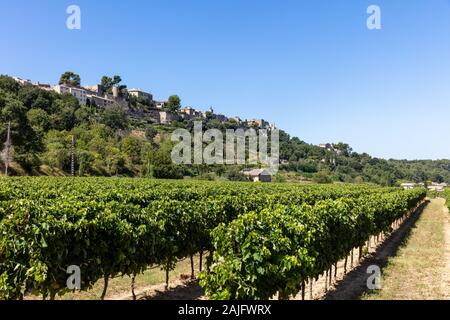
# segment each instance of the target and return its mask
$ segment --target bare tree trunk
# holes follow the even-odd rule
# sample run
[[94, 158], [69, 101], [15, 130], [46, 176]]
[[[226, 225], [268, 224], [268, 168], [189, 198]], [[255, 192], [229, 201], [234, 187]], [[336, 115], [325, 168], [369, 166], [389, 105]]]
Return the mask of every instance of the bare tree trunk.
[[203, 251], [200, 251], [199, 260], [199, 269], [200, 273], [202, 271], [203, 255]]
[[133, 300], [136, 300], [137, 296], [136, 298], [135, 289], [135, 282], [136, 274], [133, 274], [132, 276], [131, 289]]
[[347, 274], [347, 268], [348, 254], [345, 258], [344, 263], [344, 274]]
[[109, 282], [109, 277], [110, 276], [106, 275], [104, 277], [104, 286], [103, 291], [101, 296], [101, 300], [105, 300], [104, 299], [106, 295]]
[[351, 270], [353, 267], [353, 262], [354, 256], [353, 258], [354, 254], [354, 248], [352, 248], [351, 253]]
[[[211, 272], [210, 268], [211, 267], [209, 262], [208, 264], [208, 260], [207, 259], [207, 274], [210, 274], [210, 270]], [[211, 258], [214, 252], [212, 249], [209, 253], [209, 257]]]
[[167, 264], [166, 268], [165, 272], [166, 270], [166, 281], [165, 290], [167, 291], [169, 288], [169, 264]]
[[310, 300], [313, 300], [313, 283], [314, 279], [312, 278], [311, 277], [309, 282], [310, 288]]
[[305, 283], [303, 280], [302, 287], [302, 300], [305, 300]]
[[194, 261], [192, 253], [190, 256], [191, 270], [191, 278], [192, 280], [195, 279]]

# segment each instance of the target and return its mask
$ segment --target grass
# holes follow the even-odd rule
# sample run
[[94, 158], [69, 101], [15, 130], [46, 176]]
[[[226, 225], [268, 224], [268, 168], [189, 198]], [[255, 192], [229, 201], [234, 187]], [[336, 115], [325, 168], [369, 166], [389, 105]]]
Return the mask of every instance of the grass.
[[398, 252], [396, 256], [392, 257], [388, 260], [387, 266], [382, 270], [381, 285], [382, 289], [368, 292], [363, 295], [361, 299], [390, 300], [426, 300], [447, 299], [449, 288], [444, 284], [448, 257], [446, 253], [446, 229], [448, 226], [449, 215], [444, 206], [444, 200], [440, 199], [433, 199], [429, 205], [425, 208], [420, 218], [417, 222], [410, 235]]

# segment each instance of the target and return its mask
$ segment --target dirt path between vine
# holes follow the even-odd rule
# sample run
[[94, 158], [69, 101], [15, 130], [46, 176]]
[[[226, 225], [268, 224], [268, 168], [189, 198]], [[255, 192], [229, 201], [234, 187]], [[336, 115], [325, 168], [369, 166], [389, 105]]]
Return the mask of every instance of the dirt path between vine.
[[446, 217], [445, 232], [446, 248], [445, 252], [445, 256], [446, 264], [445, 269], [443, 273], [443, 280], [442, 282], [443, 288], [441, 289], [444, 294], [444, 299], [449, 300], [450, 300], [450, 216], [448, 208], [446, 207], [444, 212], [446, 213], [447, 219]]
[[[323, 289], [319, 293], [314, 295], [314, 299], [319, 300], [353, 300], [360, 299], [363, 294], [367, 291], [367, 279], [371, 275], [367, 273], [369, 266], [377, 266], [382, 270], [386, 265], [389, 257], [394, 256], [404, 240], [408, 237], [411, 230], [423, 213], [428, 208], [429, 204], [427, 204], [413, 214], [397, 229], [390, 234], [384, 241], [380, 242], [375, 245], [372, 243], [364, 259], [355, 267], [345, 275], [342, 260], [338, 266], [338, 274], [337, 279], [329, 290], [325, 293]], [[322, 280], [323, 284], [320, 287], [324, 287], [324, 280]]]
[[[367, 259], [364, 263], [349, 274], [342, 282], [337, 284], [336, 288], [325, 296], [325, 299], [380, 299], [387, 300], [448, 299], [450, 294], [450, 230], [449, 215], [443, 199], [433, 199], [425, 208], [421, 214], [417, 214], [408, 221], [387, 241], [380, 248], [377, 252]], [[381, 267], [381, 290], [368, 290], [366, 282], [370, 274], [365, 273], [369, 265], [375, 265]]]

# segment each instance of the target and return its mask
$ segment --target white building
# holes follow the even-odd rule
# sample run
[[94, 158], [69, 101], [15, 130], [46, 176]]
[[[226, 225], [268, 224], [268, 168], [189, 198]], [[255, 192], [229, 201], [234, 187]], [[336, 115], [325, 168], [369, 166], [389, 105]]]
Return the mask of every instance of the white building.
[[444, 192], [446, 187], [448, 187], [449, 186], [445, 183], [433, 183], [427, 188], [431, 191], [442, 192]]
[[410, 190], [416, 188], [417, 186], [417, 184], [413, 183], [403, 183], [402, 182], [401, 187], [406, 190]]
[[254, 182], [270, 182], [272, 181], [272, 177], [270, 173], [267, 170], [263, 169], [254, 169], [249, 171], [245, 170], [241, 172], [247, 177]]
[[53, 88], [54, 91], [60, 94], [64, 94], [68, 93], [74, 96], [79, 101], [80, 105], [86, 105], [87, 98], [87, 94], [86, 90], [79, 88], [72, 87], [64, 85], [58, 85], [54, 87]]
[[163, 109], [167, 106], [168, 102], [166, 101], [155, 101], [155, 108], [159, 109]]
[[23, 85], [32, 85], [32, 81], [28, 79], [22, 79], [18, 77], [13, 77], [14, 80], [19, 83]]

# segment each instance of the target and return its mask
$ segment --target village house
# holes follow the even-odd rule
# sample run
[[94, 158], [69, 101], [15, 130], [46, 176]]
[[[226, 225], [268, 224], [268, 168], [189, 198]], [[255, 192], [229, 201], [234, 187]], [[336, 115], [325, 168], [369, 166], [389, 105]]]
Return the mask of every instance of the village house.
[[167, 107], [168, 102], [166, 101], [154, 101], [155, 108], [158, 109], [165, 109], [163, 108]]
[[240, 124], [242, 122], [241, 118], [240, 118], [237, 116], [230, 118], [230, 120], [234, 120], [237, 124]]
[[147, 92], [143, 91], [139, 89], [129, 89], [128, 92], [130, 96], [133, 96], [137, 98], [141, 98], [149, 102], [153, 102], [153, 95]]
[[115, 102], [115, 100], [111, 99], [110, 99], [106, 96], [103, 97], [95, 95], [89, 95], [91, 94], [87, 95], [87, 99], [88, 99], [91, 105], [94, 104], [99, 107], [104, 108], [106, 108], [112, 106]]
[[415, 183], [403, 183], [402, 182], [401, 187], [406, 190], [410, 190], [416, 188], [417, 186], [417, 184]]
[[263, 169], [252, 169], [254, 170], [245, 171], [247, 170], [242, 171], [243, 174], [252, 181], [255, 182], [270, 182], [272, 181], [272, 177], [270, 173], [267, 170]]
[[444, 192], [446, 187], [448, 187], [448, 184], [444, 183], [432, 183], [432, 184], [428, 186], [428, 190], [431, 191], [440, 192]]
[[83, 89], [85, 89], [87, 93], [87, 94], [99, 96], [104, 96], [104, 88], [102, 85], [98, 84], [97, 85], [87, 86], [83, 86]]
[[54, 91], [60, 94], [70, 94], [75, 97], [79, 101], [80, 105], [86, 105], [87, 99], [87, 91], [81, 88], [78, 88], [65, 85], [57, 85], [53, 87]]
[[54, 91], [53, 87], [49, 84], [37, 82], [38, 83], [33, 84], [33, 86], [46, 91]]
[[335, 148], [334, 144], [328, 143], [324, 144], [319, 144], [319, 147], [324, 149], [328, 151], [337, 153], [338, 155], [341, 154], [342, 151], [338, 149]]
[[[95, 105], [101, 108], [108, 108], [115, 104], [119, 105], [133, 115], [139, 117], [145, 117], [153, 123], [165, 125], [171, 125], [174, 121], [189, 120], [200, 118], [205, 118], [215, 119], [223, 123], [230, 119], [222, 114], [216, 114], [211, 106], [207, 112], [198, 111], [189, 106], [181, 108], [179, 112], [171, 112], [166, 110], [168, 103], [167, 101], [154, 101], [152, 94], [139, 89], [128, 89], [129, 96], [146, 99], [150, 102], [150, 108], [143, 110], [129, 110], [129, 100], [120, 94], [120, 90], [118, 86], [112, 86], [112, 94], [106, 92], [104, 86], [100, 84], [84, 86], [80, 87], [62, 84], [54, 86], [47, 84], [39, 83], [33, 84], [31, 80], [26, 80], [16, 77], [12, 77], [18, 82], [23, 85], [32, 85], [44, 90], [56, 92], [60, 94], [70, 94], [78, 100], [80, 105]], [[242, 121], [238, 116], [231, 118], [238, 124], [246, 123], [250, 126], [261, 128], [276, 128], [262, 119], [255, 119]]]
[[13, 77], [14, 80], [19, 83], [23, 85], [33, 85], [32, 81], [28, 79], [22, 79], [18, 77]]
[[268, 122], [263, 119], [250, 119], [252, 120], [247, 120], [247, 125], [250, 127], [255, 127], [263, 129], [268, 127], [271, 125]]
[[189, 107], [185, 107], [181, 109], [180, 108], [180, 112], [184, 119], [192, 119], [197, 118], [202, 116], [202, 113], [196, 110], [191, 107], [187, 106]]

